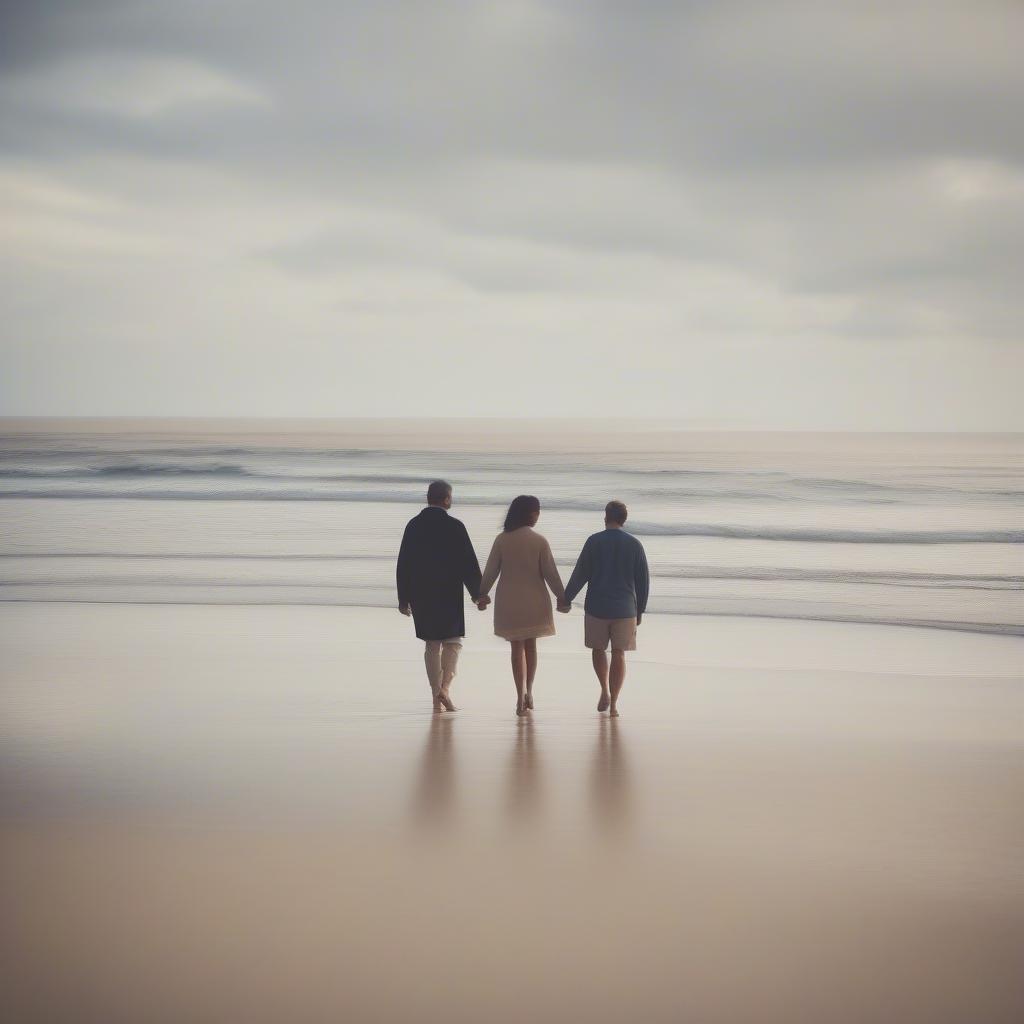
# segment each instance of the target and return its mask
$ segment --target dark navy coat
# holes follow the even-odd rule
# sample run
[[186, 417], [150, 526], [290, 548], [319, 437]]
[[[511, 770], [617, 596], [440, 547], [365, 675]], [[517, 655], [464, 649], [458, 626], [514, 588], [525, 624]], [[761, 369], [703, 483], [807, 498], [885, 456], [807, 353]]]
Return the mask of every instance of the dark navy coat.
[[465, 526], [439, 506], [427, 506], [406, 525], [399, 554], [396, 573], [399, 605], [411, 605], [417, 637], [424, 640], [439, 640], [465, 635], [463, 586], [474, 600], [478, 597], [481, 578], [479, 563]]

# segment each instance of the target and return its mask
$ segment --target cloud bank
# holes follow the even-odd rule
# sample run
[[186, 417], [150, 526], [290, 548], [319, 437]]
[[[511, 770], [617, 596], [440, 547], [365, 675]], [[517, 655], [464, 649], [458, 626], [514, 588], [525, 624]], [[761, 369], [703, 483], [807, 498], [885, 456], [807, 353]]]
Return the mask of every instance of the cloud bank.
[[807, 429], [1024, 429], [1016, 392], [1024, 365], [1019, 281], [1024, 279], [1024, 8], [1014, 2], [922, 3], [592, 2], [417, 3], [107, 2], [5, 3], [0, 32], [0, 412], [11, 414], [313, 415], [660, 415], [706, 424]]

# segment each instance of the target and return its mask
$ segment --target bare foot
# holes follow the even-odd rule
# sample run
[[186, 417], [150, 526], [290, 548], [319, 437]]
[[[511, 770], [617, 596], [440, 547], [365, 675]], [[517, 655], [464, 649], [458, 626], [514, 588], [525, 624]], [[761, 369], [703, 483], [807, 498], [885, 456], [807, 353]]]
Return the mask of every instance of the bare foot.
[[606, 691], [602, 691], [597, 708], [598, 712], [603, 712], [608, 709], [610, 701], [610, 694]]
[[619, 713], [614, 705], [612, 705], [609, 710], [609, 717], [619, 717]]
[[534, 710], [534, 705], [533, 698], [531, 693], [527, 693], [524, 698], [524, 707], [528, 710]]
[[433, 713], [438, 714], [442, 713], [444, 709], [439, 701], [434, 701], [433, 706]]
[[516, 707], [516, 716], [524, 716], [526, 713], [526, 709], [523, 703], [519, 702]]
[[441, 691], [438, 698], [439, 702], [445, 711], [453, 712], [457, 710], [457, 709], [447, 693], [443, 691]]

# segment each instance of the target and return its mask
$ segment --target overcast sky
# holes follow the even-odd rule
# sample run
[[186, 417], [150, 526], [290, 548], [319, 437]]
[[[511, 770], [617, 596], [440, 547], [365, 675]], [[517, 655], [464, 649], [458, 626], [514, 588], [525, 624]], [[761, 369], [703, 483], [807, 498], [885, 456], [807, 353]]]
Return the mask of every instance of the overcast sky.
[[674, 416], [696, 426], [832, 429], [1024, 429], [1024, 60], [1024, 3], [1013, 0], [922, 1], [606, 0], [314, 3], [261, 0], [2, 0], [0, 49], [0, 413], [20, 415], [473, 416]]

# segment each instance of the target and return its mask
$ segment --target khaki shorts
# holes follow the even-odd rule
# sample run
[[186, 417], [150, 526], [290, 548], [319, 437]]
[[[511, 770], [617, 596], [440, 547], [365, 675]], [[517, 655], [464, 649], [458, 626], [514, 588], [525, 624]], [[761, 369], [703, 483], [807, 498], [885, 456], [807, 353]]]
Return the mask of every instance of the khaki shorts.
[[637, 621], [635, 617], [611, 619], [598, 618], [587, 613], [584, 620], [585, 636], [585, 646], [592, 649], [606, 650], [610, 640], [613, 649], [629, 651], [636, 650], [636, 641]]

